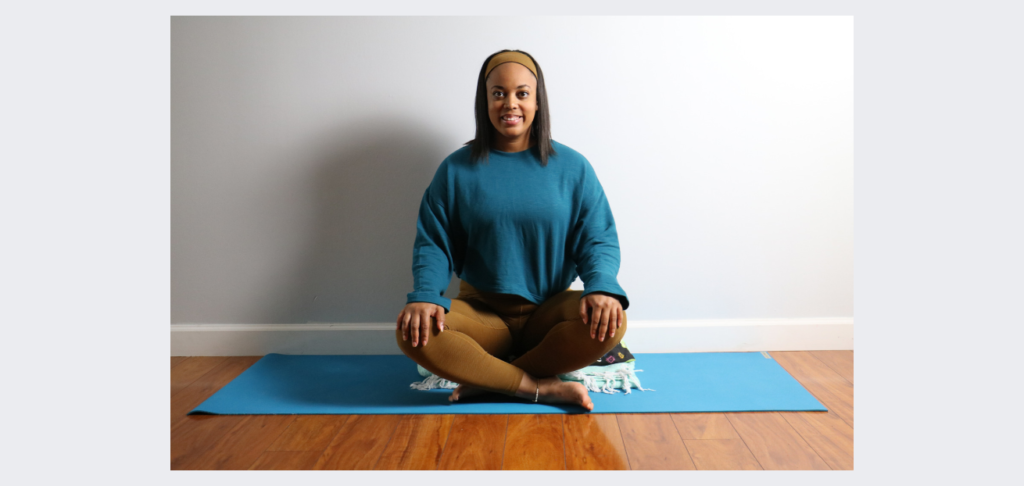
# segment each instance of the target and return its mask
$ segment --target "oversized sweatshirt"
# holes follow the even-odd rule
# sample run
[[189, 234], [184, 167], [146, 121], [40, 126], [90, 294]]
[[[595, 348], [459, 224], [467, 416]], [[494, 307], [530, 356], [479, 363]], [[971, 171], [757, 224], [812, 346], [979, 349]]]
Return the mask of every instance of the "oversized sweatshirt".
[[514, 294], [538, 304], [567, 289], [579, 275], [584, 285], [583, 295], [601, 291], [617, 296], [624, 310], [630, 305], [626, 294], [617, 281], [620, 257], [616, 227], [608, 200], [592, 166], [584, 156], [565, 145], [552, 141], [556, 154], [549, 157], [547, 166], [543, 166], [534, 149], [511, 153], [490, 149], [488, 160], [470, 161], [470, 146], [463, 146], [444, 159], [436, 171], [421, 200], [413, 252], [414, 291], [407, 295], [407, 302], [431, 302], [450, 312], [451, 299], [444, 296], [453, 272], [476, 289], [486, 292]]

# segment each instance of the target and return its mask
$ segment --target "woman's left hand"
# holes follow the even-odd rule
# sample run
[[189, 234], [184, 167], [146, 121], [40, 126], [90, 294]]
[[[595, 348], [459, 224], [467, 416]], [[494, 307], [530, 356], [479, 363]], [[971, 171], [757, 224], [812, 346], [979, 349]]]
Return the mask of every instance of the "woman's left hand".
[[583, 296], [580, 300], [580, 314], [585, 324], [589, 324], [591, 328], [591, 337], [603, 342], [606, 336], [614, 337], [617, 329], [622, 326], [623, 310], [620, 301], [615, 297], [603, 292], [595, 292]]

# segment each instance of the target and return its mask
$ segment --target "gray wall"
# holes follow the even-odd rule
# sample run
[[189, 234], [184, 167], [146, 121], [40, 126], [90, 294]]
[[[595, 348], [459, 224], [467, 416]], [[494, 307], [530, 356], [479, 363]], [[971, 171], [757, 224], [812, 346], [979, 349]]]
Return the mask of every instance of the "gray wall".
[[[554, 138], [586, 155], [600, 176], [617, 221], [622, 259], [619, 281], [631, 298], [630, 319], [853, 317], [853, 17], [415, 17], [173, 18], [171, 25], [172, 323], [393, 322], [412, 287], [411, 258], [419, 200], [441, 159], [473, 137], [473, 96], [479, 67], [487, 55], [505, 47], [529, 51], [545, 70]], [[459, 279], [454, 277], [447, 295], [454, 298]]]

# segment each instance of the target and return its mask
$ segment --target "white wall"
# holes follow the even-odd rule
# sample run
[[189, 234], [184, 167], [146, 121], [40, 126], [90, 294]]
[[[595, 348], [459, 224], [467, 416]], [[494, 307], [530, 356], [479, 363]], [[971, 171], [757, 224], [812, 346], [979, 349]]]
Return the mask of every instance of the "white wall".
[[[480, 17], [172, 18], [172, 323], [393, 322], [412, 287], [411, 258], [419, 200], [440, 160], [474, 136], [473, 99], [477, 72], [486, 56], [505, 47], [530, 51], [545, 71], [554, 138], [584, 154], [595, 167], [612, 206], [621, 245], [620, 283], [631, 297], [630, 320], [853, 317], [853, 17]], [[458, 281], [455, 277], [447, 295], [454, 297]]]

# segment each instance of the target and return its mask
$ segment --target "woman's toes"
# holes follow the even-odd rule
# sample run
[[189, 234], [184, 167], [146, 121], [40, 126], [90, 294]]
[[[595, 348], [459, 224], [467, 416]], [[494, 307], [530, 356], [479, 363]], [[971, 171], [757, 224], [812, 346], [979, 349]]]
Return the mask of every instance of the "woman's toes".
[[592, 411], [594, 407], [593, 404], [592, 400], [590, 399], [589, 395], [584, 395], [581, 405], [588, 411]]
[[589, 411], [593, 409], [593, 404], [591, 400], [587, 389], [582, 384], [578, 383], [573, 383], [574, 392], [576, 393], [577, 403]]
[[458, 401], [461, 399], [467, 399], [484, 394], [487, 391], [483, 389], [465, 385], [459, 385], [454, 390], [449, 398], [449, 401]]
[[541, 380], [541, 395], [545, 398], [544, 402], [567, 403], [573, 403], [579, 405], [589, 411], [593, 409], [593, 404], [589, 396], [588, 390], [582, 383], [574, 382], [563, 382], [557, 378]]

